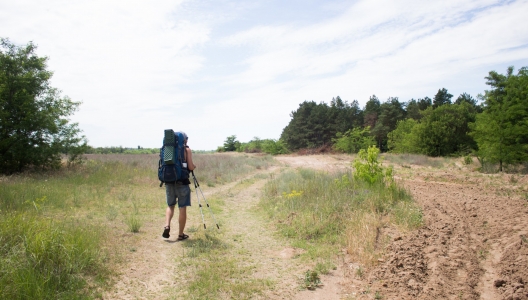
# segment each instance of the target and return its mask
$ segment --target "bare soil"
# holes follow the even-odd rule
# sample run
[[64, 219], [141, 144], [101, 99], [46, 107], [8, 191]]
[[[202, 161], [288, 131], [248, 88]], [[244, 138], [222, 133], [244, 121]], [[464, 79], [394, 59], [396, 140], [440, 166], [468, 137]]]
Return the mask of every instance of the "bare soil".
[[[387, 227], [384, 233], [392, 237], [384, 255], [376, 266], [366, 270], [361, 278], [357, 275], [358, 264], [345, 254], [340, 259], [338, 269], [322, 277], [323, 286], [313, 291], [299, 291], [299, 278], [311, 266], [297, 258], [300, 251], [274, 233], [273, 225], [254, 212], [267, 176], [254, 177], [256, 173], [271, 174], [282, 168], [312, 168], [331, 171], [350, 168], [351, 157], [346, 155], [314, 155], [309, 156], [280, 156], [276, 158], [282, 165], [273, 169], [256, 171], [247, 177], [242, 189], [240, 181], [217, 187], [202, 187], [207, 198], [213, 196], [225, 199], [226, 209], [217, 218], [223, 220], [223, 236], [234, 245], [233, 255], [243, 255], [240, 259], [255, 266], [255, 278], [269, 278], [275, 283], [274, 288], [255, 299], [493, 299], [528, 299], [528, 177], [524, 175], [495, 174], [485, 175], [475, 171], [475, 165], [464, 166], [456, 162], [441, 168], [414, 165], [394, 166], [397, 180], [408, 189], [423, 211], [424, 225], [421, 229], [410, 232], [399, 232]], [[139, 234], [122, 233], [117, 239], [130, 250], [123, 257], [122, 269], [112, 289], [103, 294], [103, 299], [167, 299], [175, 295], [172, 291], [182, 287], [178, 284], [189, 274], [178, 266], [175, 257], [181, 256], [185, 250], [175, 237], [165, 240], [161, 236], [165, 211], [160, 207], [160, 213], [145, 221]], [[201, 227], [201, 220], [193, 201], [187, 227]], [[164, 200], [164, 191], [155, 190], [160, 199]]]

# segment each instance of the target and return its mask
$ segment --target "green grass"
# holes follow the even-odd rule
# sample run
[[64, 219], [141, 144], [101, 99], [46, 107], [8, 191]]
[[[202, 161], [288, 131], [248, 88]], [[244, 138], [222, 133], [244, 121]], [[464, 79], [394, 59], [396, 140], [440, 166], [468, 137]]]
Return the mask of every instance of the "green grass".
[[312, 260], [323, 259], [329, 259], [333, 256], [344, 246], [359, 259], [366, 264], [373, 262], [382, 249], [382, 240], [379, 235], [380, 230], [385, 226], [395, 226], [403, 230], [413, 229], [422, 225], [422, 219], [421, 212], [412, 200], [407, 191], [395, 185], [388, 186], [382, 185], [372, 185], [359, 181], [355, 181], [351, 173], [330, 174], [317, 171], [301, 169], [280, 174], [277, 178], [268, 182], [264, 189], [265, 196], [259, 205], [277, 225], [280, 232], [293, 240], [293, 245], [307, 250], [305, 256]]
[[138, 233], [142, 225], [141, 217], [136, 214], [130, 214], [130, 215], [126, 217], [125, 222], [127, 225], [130, 232], [134, 233]]
[[[107, 279], [110, 273], [105, 264], [108, 256], [100, 247], [104, 230], [93, 225], [76, 223], [71, 220], [56, 220], [31, 212], [25, 212], [7, 216], [3, 215], [0, 220], [0, 293], [6, 299], [89, 299], [97, 296], [102, 282]], [[96, 288], [92, 289], [93, 284]]]

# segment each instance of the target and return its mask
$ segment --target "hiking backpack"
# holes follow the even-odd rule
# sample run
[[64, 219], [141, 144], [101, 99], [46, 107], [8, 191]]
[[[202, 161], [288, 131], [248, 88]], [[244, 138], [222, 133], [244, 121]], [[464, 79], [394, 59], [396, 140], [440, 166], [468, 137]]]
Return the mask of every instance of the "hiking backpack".
[[160, 158], [158, 168], [158, 177], [161, 182], [160, 187], [165, 183], [170, 183], [181, 182], [184, 180], [189, 178], [189, 172], [187, 168], [182, 165], [186, 163], [184, 139], [186, 137], [180, 132], [175, 132], [171, 129], [166, 129], [164, 134], [163, 145], [160, 151]]

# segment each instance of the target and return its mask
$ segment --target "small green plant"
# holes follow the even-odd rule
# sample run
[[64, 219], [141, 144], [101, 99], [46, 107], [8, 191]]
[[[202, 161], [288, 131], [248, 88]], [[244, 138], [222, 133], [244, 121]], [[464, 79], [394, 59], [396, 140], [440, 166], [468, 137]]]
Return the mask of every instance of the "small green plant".
[[142, 225], [142, 223], [139, 217], [135, 214], [130, 214], [126, 219], [126, 224], [127, 224], [130, 231], [131, 232], [135, 233], [139, 232], [140, 229]]
[[106, 216], [107, 220], [112, 221], [116, 219], [118, 215], [118, 211], [114, 206], [110, 206], [107, 211]]
[[303, 289], [314, 290], [319, 286], [321, 285], [321, 281], [318, 272], [314, 270], [308, 270], [304, 273], [304, 277], [302, 283], [302, 287]]
[[393, 184], [393, 172], [392, 167], [384, 168], [381, 166], [381, 162], [378, 161], [378, 156], [380, 151], [376, 146], [372, 146], [367, 149], [369, 150], [361, 149], [358, 154], [358, 158], [352, 163], [356, 171], [354, 174], [354, 179], [364, 181], [370, 184], [381, 183]]
[[41, 210], [42, 206], [47, 202], [47, 196], [42, 196], [44, 197], [37, 198], [34, 200], [28, 200], [24, 203], [28, 204], [33, 205], [37, 212]]
[[473, 163], [473, 160], [471, 156], [469, 155], [465, 155], [463, 161], [464, 165], [469, 165]]
[[329, 270], [335, 270], [336, 268], [336, 266], [330, 261], [325, 261], [323, 262], [317, 262], [317, 263], [314, 269], [317, 272], [321, 274], [327, 274], [331, 271]]
[[487, 250], [481, 249], [478, 252], [478, 258], [483, 260], [486, 259], [487, 256], [489, 252]]

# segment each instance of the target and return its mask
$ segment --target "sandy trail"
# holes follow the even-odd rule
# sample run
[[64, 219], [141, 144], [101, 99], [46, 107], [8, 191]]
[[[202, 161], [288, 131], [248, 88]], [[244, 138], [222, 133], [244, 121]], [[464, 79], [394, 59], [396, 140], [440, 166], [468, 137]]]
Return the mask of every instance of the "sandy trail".
[[[233, 247], [232, 253], [238, 256], [237, 260], [255, 268], [254, 278], [270, 279], [274, 284], [273, 290], [265, 291], [263, 296], [257, 296], [253, 299], [306, 299], [305, 292], [299, 290], [299, 280], [304, 271], [313, 266], [306, 266], [297, 259], [300, 250], [291, 247], [288, 241], [279, 237], [270, 223], [255, 211], [255, 207], [259, 201], [262, 188], [271, 174], [286, 166], [274, 167], [267, 170], [258, 170], [242, 179], [228, 184], [216, 187], [202, 187], [205, 197], [220, 197], [225, 203], [222, 213], [216, 216], [220, 221], [223, 239]], [[185, 271], [177, 267], [177, 259], [184, 255], [183, 242], [177, 241], [175, 235], [166, 240], [161, 237], [164, 209], [160, 208], [159, 215], [146, 221], [138, 234], [126, 233], [119, 237], [126, 246], [123, 267], [112, 289], [104, 293], [103, 299], [163, 299], [184, 298], [173, 291], [180, 288], [178, 277], [186, 277]], [[339, 269], [326, 276], [325, 285], [316, 292], [308, 292], [309, 298], [327, 300], [342, 299], [339, 295], [341, 278]], [[192, 187], [192, 205], [189, 209], [189, 216], [187, 228], [203, 228], [202, 221], [198, 211], [194, 188]], [[211, 220], [207, 222], [208, 230], [217, 230]], [[164, 199], [164, 188], [156, 191], [159, 195], [160, 199]], [[204, 206], [204, 216], [209, 213]], [[174, 219], [172, 226], [177, 226]]]

